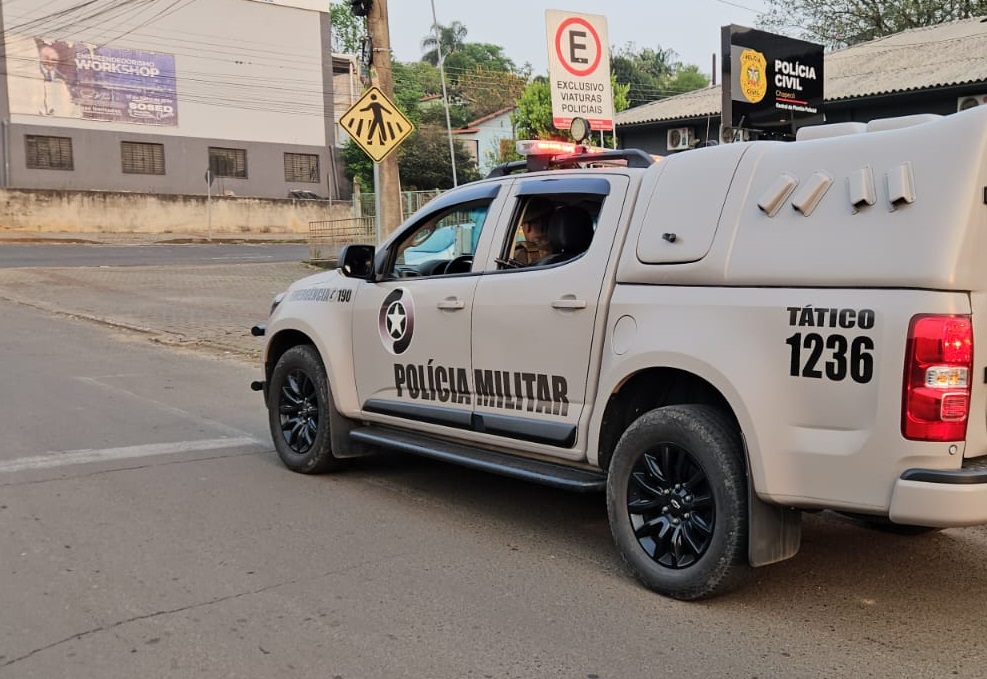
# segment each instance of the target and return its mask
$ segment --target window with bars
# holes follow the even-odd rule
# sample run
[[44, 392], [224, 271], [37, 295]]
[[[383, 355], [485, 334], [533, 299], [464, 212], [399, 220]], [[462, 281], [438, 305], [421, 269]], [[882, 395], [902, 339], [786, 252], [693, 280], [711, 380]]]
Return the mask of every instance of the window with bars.
[[319, 183], [320, 179], [319, 164], [319, 156], [315, 154], [287, 153], [287, 151], [284, 155], [285, 182]]
[[247, 158], [245, 149], [209, 147], [209, 168], [215, 177], [242, 178], [247, 178]]
[[136, 174], [165, 175], [165, 160], [163, 144], [130, 142], [121, 142], [122, 171], [126, 174]]
[[26, 163], [28, 169], [67, 170], [74, 170], [72, 139], [64, 137], [25, 135]]

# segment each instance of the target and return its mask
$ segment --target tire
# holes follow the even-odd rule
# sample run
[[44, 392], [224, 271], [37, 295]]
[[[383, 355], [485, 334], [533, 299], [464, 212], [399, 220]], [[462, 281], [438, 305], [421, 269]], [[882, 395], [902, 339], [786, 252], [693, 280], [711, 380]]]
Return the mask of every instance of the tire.
[[735, 426], [720, 411], [705, 405], [673, 405], [649, 411], [633, 422], [618, 441], [610, 466], [607, 484], [607, 502], [611, 531], [623, 559], [640, 582], [653, 591], [681, 600], [697, 600], [721, 594], [741, 584], [752, 571], [747, 560], [748, 538], [747, 484], [741, 437]]
[[273, 371], [268, 396], [269, 427], [276, 450], [284, 465], [296, 473], [315, 474], [339, 469], [343, 461], [333, 454], [331, 424], [341, 419], [334, 406], [325, 368], [315, 348], [309, 345], [300, 345], [287, 350], [279, 359]]

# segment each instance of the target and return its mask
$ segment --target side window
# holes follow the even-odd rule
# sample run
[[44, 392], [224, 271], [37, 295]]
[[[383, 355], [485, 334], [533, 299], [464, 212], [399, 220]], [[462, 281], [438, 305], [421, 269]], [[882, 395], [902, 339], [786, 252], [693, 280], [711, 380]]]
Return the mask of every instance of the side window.
[[491, 200], [483, 200], [459, 205], [428, 215], [403, 233], [392, 249], [393, 254], [387, 274], [391, 277], [401, 278], [440, 275], [469, 272], [472, 267], [472, 259], [489, 210]]
[[518, 197], [514, 215], [514, 228], [510, 229], [498, 260], [501, 269], [520, 269], [561, 264], [577, 258], [588, 250], [592, 242], [596, 224], [605, 196], [594, 194], [570, 194], [543, 194]]

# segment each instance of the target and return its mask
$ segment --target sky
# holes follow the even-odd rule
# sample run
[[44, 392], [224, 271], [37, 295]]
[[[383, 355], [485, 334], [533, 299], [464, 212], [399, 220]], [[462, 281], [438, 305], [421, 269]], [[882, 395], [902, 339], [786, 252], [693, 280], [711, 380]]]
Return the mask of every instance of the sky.
[[[712, 67], [712, 54], [717, 53], [717, 70], [720, 68], [720, 27], [732, 23], [754, 28], [758, 14], [766, 10], [765, 0], [601, 0], [433, 0], [438, 24], [447, 25], [459, 20], [468, 30], [466, 42], [492, 43], [504, 47], [504, 54], [519, 66], [529, 61], [535, 75], [547, 74], [547, 57], [545, 9], [553, 9], [606, 16], [610, 45], [619, 48], [631, 41], [638, 48], [673, 49], [684, 64], [697, 64], [702, 72], [709, 75]], [[391, 45], [395, 59], [404, 62], [419, 61], [422, 55], [421, 42], [432, 26], [432, 0], [389, 0], [388, 9]]]

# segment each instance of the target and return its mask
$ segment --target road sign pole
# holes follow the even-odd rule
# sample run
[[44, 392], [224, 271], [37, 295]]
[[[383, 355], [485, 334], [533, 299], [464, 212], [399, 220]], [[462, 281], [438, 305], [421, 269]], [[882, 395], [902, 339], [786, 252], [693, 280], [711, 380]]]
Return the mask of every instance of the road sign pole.
[[207, 190], [207, 240], [212, 241], [211, 230], [211, 186], [213, 181], [213, 177], [211, 169], [206, 169], [205, 178]]
[[[374, 196], [375, 208], [375, 232], [376, 242], [378, 245], [382, 242], [384, 231], [382, 217], [382, 195], [381, 191], [375, 190]], [[373, 167], [373, 175], [375, 187], [380, 186], [380, 163], [374, 162]]]
[[[381, 90], [388, 99], [394, 102], [394, 95], [391, 62], [387, 7], [387, 0], [374, 0], [367, 18], [367, 25], [373, 47], [371, 75], [372, 82]], [[390, 233], [403, 221], [400, 200], [400, 181], [397, 154], [389, 153], [380, 163], [379, 178], [375, 178], [375, 193], [380, 195], [380, 208], [378, 212], [378, 222], [381, 226], [379, 233], [380, 240]]]

